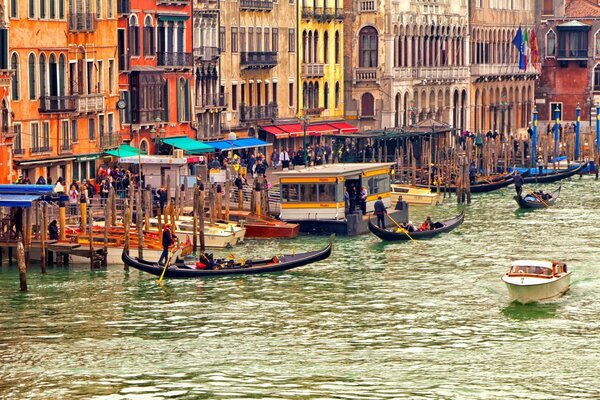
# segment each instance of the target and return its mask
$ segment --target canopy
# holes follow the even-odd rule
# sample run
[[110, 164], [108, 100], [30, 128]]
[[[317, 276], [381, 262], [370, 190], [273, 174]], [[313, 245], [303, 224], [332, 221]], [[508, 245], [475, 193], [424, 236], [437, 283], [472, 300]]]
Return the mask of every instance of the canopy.
[[13, 184], [4, 184], [0, 186], [0, 206], [7, 207], [30, 207], [32, 202], [39, 199], [41, 196], [52, 195], [54, 187], [53, 185], [35, 185]]
[[210, 142], [211, 145], [218, 150], [222, 151], [231, 150], [236, 150], [249, 148], [253, 148], [266, 146], [270, 146], [273, 144], [254, 138], [243, 138], [245, 139], [230, 140], [226, 140], [220, 141]]
[[[105, 153], [106, 154], [118, 157], [127, 157], [136, 156], [138, 155], [140, 151], [138, 148], [125, 144], [121, 144], [118, 149], [106, 150]], [[141, 150], [141, 154], [146, 154], [146, 152]]]
[[11, 194], [0, 194], [0, 206], [5, 207], [30, 207], [33, 201], [39, 199], [42, 195], [33, 195]]
[[190, 138], [186, 136], [181, 137], [174, 137], [163, 139], [162, 142], [168, 145], [184, 150], [184, 152], [191, 154], [199, 154], [211, 152], [215, 152], [215, 148], [208, 145], [204, 143]]

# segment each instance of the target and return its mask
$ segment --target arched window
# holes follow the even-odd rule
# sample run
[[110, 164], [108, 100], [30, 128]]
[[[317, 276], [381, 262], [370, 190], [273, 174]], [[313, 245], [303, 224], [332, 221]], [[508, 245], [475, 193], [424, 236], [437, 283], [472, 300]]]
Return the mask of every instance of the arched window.
[[324, 85], [324, 108], [327, 109], [329, 108], [329, 84], [326, 82]]
[[186, 122], [190, 121], [191, 117], [190, 104], [190, 92], [189, 81], [182, 77], [178, 80], [178, 99], [177, 103], [178, 107], [178, 120], [181, 122]]
[[66, 93], [66, 58], [64, 54], [59, 55], [59, 60], [58, 83], [58, 94], [63, 97]]
[[318, 108], [319, 106], [319, 84], [317, 81], [314, 86], [314, 90], [313, 103], [312, 107], [314, 108]]
[[600, 64], [597, 64], [594, 69], [594, 73], [593, 90], [596, 91], [600, 91]]
[[595, 35], [595, 57], [600, 57], [600, 31], [597, 31]]
[[306, 82], [304, 82], [303, 87], [303, 107], [308, 107], [308, 87]]
[[46, 96], [46, 70], [47, 72], [46, 63], [46, 57], [44, 53], [40, 53], [39, 64], [39, 93], [40, 97], [45, 96]]
[[546, 38], [546, 57], [555, 57], [556, 53], [556, 35], [554, 31], [550, 30], [547, 35]]
[[362, 95], [361, 100], [361, 117], [365, 117], [369, 118], [374, 117], [375, 113], [374, 106], [374, 98], [372, 94], [370, 93], [366, 93]]
[[359, 35], [359, 67], [365, 67], [370, 68], [377, 67], [378, 61], [378, 35], [376, 29], [370, 26], [368, 26], [361, 29]]
[[340, 107], [340, 86], [339, 82], [336, 82], [335, 87], [335, 107], [336, 109]]
[[313, 55], [313, 60], [311, 60], [315, 63], [317, 63], [319, 62], [318, 57], [318, 47], [319, 35], [318, 31], [315, 30], [313, 36], [314, 40]]
[[336, 31], [335, 34], [335, 63], [338, 64], [340, 63], [340, 38], [339, 31]]
[[145, 16], [144, 26], [143, 51], [145, 56], [152, 56], [155, 54], [154, 37], [154, 28], [151, 16]]
[[308, 60], [307, 54], [308, 50], [307, 41], [308, 39], [306, 30], [304, 30], [302, 36], [302, 44], [303, 42], [302, 50], [302, 59], [303, 63], [307, 63], [307, 58]]
[[328, 40], [329, 42], [328, 32], [326, 31], [324, 32], [323, 41], [323, 63], [326, 64], [328, 63]]
[[29, 58], [28, 66], [29, 78], [29, 99], [31, 100], [35, 100], [36, 98], [36, 74], [35, 59], [35, 55], [30, 53]]
[[129, 51], [132, 56], [139, 56], [139, 47], [140, 42], [139, 37], [139, 27], [137, 17], [134, 13], [129, 20]]
[[140, 142], [139, 147], [142, 152], [148, 153], [148, 141], [146, 139], [142, 139]]
[[11, 78], [12, 82], [11, 83], [11, 91], [12, 100], [20, 100], [20, 77], [19, 58], [16, 52], [12, 53], [11, 60], [11, 68], [14, 72]]

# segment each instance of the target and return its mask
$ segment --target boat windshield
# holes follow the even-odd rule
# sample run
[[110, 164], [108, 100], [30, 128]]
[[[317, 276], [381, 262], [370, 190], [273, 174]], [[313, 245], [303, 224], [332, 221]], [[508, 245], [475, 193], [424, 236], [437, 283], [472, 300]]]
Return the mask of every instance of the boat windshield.
[[512, 266], [510, 273], [513, 274], [522, 274], [533, 275], [552, 276], [552, 269], [538, 266]]

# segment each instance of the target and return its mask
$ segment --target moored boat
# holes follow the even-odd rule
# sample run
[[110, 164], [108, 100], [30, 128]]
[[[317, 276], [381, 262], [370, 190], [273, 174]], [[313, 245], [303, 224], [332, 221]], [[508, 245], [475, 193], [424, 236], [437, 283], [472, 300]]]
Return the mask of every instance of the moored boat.
[[515, 301], [523, 304], [538, 301], [551, 299], [559, 296], [565, 293], [570, 287], [570, 279], [571, 271], [567, 271], [567, 266], [564, 262], [550, 261], [524, 260], [513, 261], [510, 269], [501, 279], [506, 284], [509, 294], [510, 302]]
[[442, 233], [451, 231], [463, 223], [464, 219], [464, 211], [457, 216], [448, 220], [440, 222], [441, 226], [437, 228], [425, 231], [421, 231], [407, 232], [406, 230], [400, 229], [392, 231], [380, 228], [372, 223], [370, 218], [368, 226], [370, 231], [379, 238], [385, 241], [405, 241], [413, 239], [413, 240], [426, 239], [436, 236]]
[[165, 270], [163, 266], [155, 262], [151, 262], [147, 261], [127, 255], [125, 251], [122, 252], [122, 261], [128, 266], [159, 277], [165, 271], [164, 278], [194, 278], [212, 276], [250, 274], [276, 272], [279, 272], [295, 268], [326, 259], [331, 255], [333, 244], [331, 239], [327, 246], [319, 250], [304, 253], [275, 256], [269, 259], [255, 260], [214, 260], [213, 264], [207, 267], [205, 265], [196, 263], [191, 264], [182, 262], [171, 265]]
[[[512, 175], [507, 175], [495, 180], [491, 180], [491, 178], [489, 182], [483, 182], [479, 181], [472, 185], [470, 185], [470, 189], [471, 193], [481, 193], [493, 191], [501, 188], [506, 187], [513, 183], [513, 179]], [[452, 192], [452, 193], [456, 192], [456, 185], [451, 185], [449, 186], [440, 186], [440, 191]], [[422, 184], [415, 185], [420, 188], [426, 188], [429, 186]], [[433, 191], [437, 191], [437, 188], [432, 186], [431, 189]]]
[[441, 193], [434, 193], [431, 189], [399, 184], [391, 184], [391, 199], [392, 205], [395, 205], [400, 199], [405, 202], [411, 205], [435, 205], [440, 204], [444, 201]]
[[260, 215], [260, 216], [249, 211], [237, 210], [230, 210], [230, 219], [241, 224], [246, 230], [246, 238], [252, 239], [267, 238], [294, 238], [298, 236], [300, 228], [299, 224], [286, 222], [267, 216]]
[[535, 209], [546, 208], [553, 205], [557, 200], [560, 194], [561, 186], [556, 190], [549, 193], [532, 192], [524, 195], [519, 196], [515, 196], [515, 199], [521, 208], [528, 209]]
[[585, 167], [588, 163], [580, 163], [579, 165], [570, 169], [555, 172], [550, 174], [544, 175], [532, 175], [523, 177], [524, 183], [550, 183], [565, 179], [580, 173]]

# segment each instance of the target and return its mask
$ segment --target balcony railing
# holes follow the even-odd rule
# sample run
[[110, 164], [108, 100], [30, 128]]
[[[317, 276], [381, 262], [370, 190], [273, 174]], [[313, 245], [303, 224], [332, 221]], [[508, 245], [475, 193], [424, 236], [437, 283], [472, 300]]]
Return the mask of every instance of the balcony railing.
[[217, 94], [212, 94], [206, 95], [199, 99], [196, 105], [196, 110], [199, 111], [207, 109], [223, 108], [227, 108], [227, 98], [226, 93], [221, 93]]
[[305, 63], [303, 64], [302, 65], [302, 74], [303, 78], [307, 78], [322, 77], [324, 76], [324, 64], [312, 63]]
[[240, 59], [240, 64], [244, 67], [248, 69], [269, 69], [275, 67], [277, 64], [277, 52], [242, 52]]
[[191, 67], [193, 64], [193, 53], [177, 52], [157, 52], [157, 66], [174, 67]]
[[158, 5], [186, 5], [190, 3], [190, 0], [157, 0], [156, 3]]
[[52, 113], [69, 112], [77, 110], [78, 98], [80, 96], [40, 96], [40, 102], [39, 113]]
[[587, 61], [588, 55], [588, 49], [580, 49], [576, 50], [566, 49], [560, 49], [560, 47], [557, 51], [557, 59], [576, 60], [586, 59]]
[[379, 73], [377, 67], [369, 68], [364, 67], [362, 68], [355, 68], [353, 71], [353, 78], [354, 82], [376, 82], [379, 78]]
[[377, 10], [377, 4], [376, 0], [359, 0], [359, 12], [376, 12]]
[[120, 133], [116, 133], [112, 132], [114, 133], [108, 133], [100, 134], [99, 138], [100, 144], [100, 149], [105, 150], [107, 149], [119, 147], [121, 143], [121, 137]]
[[470, 66], [470, 71], [471, 75], [476, 76], [489, 76], [510, 75], [525, 74], [529, 72], [534, 72], [535, 68], [531, 66], [531, 71], [528, 70], [521, 70], [517, 64], [506, 65], [502, 64], [475, 64]]
[[103, 112], [105, 107], [104, 106], [104, 94], [88, 94], [86, 95], [80, 95], [78, 103], [78, 111], [81, 113], [90, 113]]
[[245, 122], [260, 120], [270, 119], [274, 119], [278, 117], [278, 108], [276, 104], [272, 103], [268, 105], [258, 106], [247, 106], [243, 104], [240, 105], [240, 121]]
[[13, 154], [16, 155], [24, 155], [25, 153], [25, 149], [21, 147], [19, 148], [13, 148]]
[[302, 18], [307, 19], [313, 18], [314, 14], [314, 11], [312, 7], [303, 7], [302, 10]]
[[335, 16], [334, 14], [335, 19], [339, 21], [343, 21], [344, 19], [344, 13], [343, 9], [335, 9]]
[[130, 13], [130, 0], [117, 0], [117, 11], [118, 15], [121, 15]]
[[451, 79], [457, 80], [468, 79], [470, 72], [469, 67], [461, 67], [456, 66], [452, 67], [416, 67], [394, 68], [394, 79], [423, 79], [428, 80]]
[[69, 31], [74, 32], [93, 32], [96, 28], [96, 18], [95, 14], [91, 13], [70, 13], [68, 19], [68, 25]]
[[220, 49], [217, 47], [205, 46], [201, 46], [203, 47], [198, 47], [193, 49], [193, 55], [196, 60], [205, 61], [209, 61], [218, 60], [220, 53]]
[[239, 0], [239, 6], [241, 10], [249, 10], [270, 11], [273, 9], [273, 0]]
[[131, 122], [135, 124], [143, 124], [154, 125], [157, 118], [159, 118], [164, 121], [165, 120], [164, 115], [164, 109], [142, 109], [140, 110], [132, 109], [131, 114]]
[[52, 147], [50, 146], [44, 145], [46, 146], [31, 147], [30, 152], [31, 154], [46, 153], [51, 153], [52, 151]]

